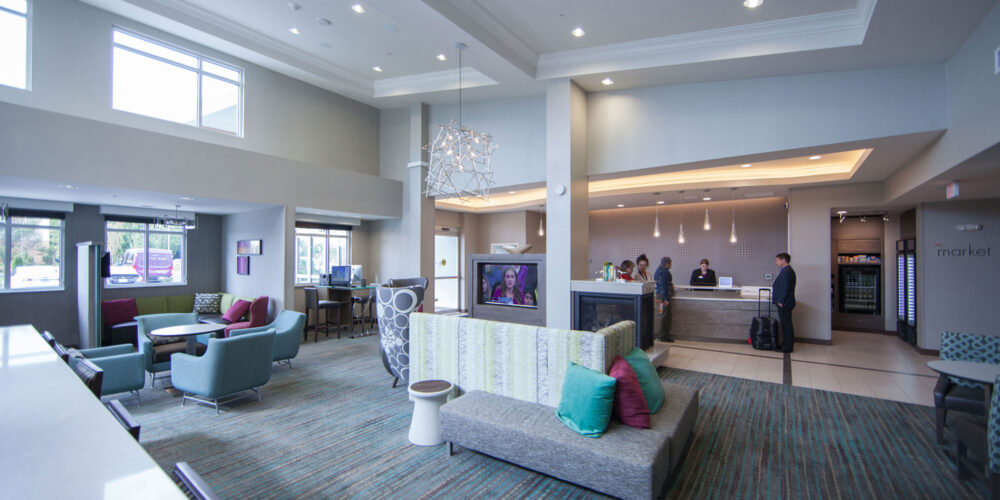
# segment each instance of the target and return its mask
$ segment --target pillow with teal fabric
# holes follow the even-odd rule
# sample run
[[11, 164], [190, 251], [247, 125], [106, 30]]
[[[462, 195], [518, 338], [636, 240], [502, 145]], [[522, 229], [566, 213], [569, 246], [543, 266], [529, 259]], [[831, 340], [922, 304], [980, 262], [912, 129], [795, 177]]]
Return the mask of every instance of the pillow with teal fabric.
[[632, 368], [639, 382], [649, 410], [651, 414], [655, 414], [661, 407], [665, 400], [665, 394], [662, 383], [655, 369], [646, 353], [639, 348], [635, 348], [625, 356], [625, 359]]
[[565, 374], [560, 403], [555, 414], [560, 421], [572, 430], [586, 437], [599, 438], [607, 428], [611, 416], [616, 382], [614, 378], [575, 363], [570, 362]]

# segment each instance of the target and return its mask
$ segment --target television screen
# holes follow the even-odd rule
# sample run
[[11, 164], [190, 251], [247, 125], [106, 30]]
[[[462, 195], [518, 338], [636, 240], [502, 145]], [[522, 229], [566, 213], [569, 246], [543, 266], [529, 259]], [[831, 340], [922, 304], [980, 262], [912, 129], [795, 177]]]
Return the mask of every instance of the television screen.
[[331, 268], [330, 285], [349, 285], [351, 282], [351, 266], [332, 266]]
[[515, 264], [491, 264], [479, 263], [477, 271], [478, 282], [481, 286], [478, 295], [477, 303], [481, 304], [515, 306], [537, 308], [540, 298], [537, 293], [538, 281], [538, 265], [534, 263], [526, 264], [521, 263]]

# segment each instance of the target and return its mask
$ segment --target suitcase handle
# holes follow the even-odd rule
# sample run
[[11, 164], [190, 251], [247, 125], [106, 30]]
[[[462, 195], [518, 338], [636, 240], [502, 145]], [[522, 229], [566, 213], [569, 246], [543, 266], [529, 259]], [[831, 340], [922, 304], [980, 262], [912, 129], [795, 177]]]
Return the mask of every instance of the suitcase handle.
[[763, 290], [768, 292], [768, 300], [767, 317], [771, 317], [771, 306], [772, 290], [768, 288], [758, 288], [758, 295], [757, 308], [758, 306], [757, 316], [761, 316], [760, 311], [761, 311], [760, 306], [762, 294]]

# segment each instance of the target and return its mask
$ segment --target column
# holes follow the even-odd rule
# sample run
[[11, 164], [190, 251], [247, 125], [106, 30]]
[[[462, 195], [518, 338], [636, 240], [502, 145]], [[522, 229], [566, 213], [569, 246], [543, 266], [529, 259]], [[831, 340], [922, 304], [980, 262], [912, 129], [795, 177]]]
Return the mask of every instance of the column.
[[549, 82], [546, 92], [546, 282], [546, 326], [553, 328], [568, 328], [572, 326], [570, 280], [588, 279], [589, 237], [589, 198], [587, 177], [586, 140], [586, 93], [568, 78]]
[[428, 144], [429, 128], [429, 106], [423, 103], [411, 105], [410, 112], [410, 151], [406, 184], [408, 216], [404, 218], [404, 223], [409, 225], [402, 230], [408, 231], [408, 244], [404, 254], [407, 261], [406, 269], [413, 269], [416, 275], [428, 278], [429, 282], [423, 302], [423, 311], [430, 313], [434, 311], [434, 200], [425, 196], [429, 154], [423, 147]]

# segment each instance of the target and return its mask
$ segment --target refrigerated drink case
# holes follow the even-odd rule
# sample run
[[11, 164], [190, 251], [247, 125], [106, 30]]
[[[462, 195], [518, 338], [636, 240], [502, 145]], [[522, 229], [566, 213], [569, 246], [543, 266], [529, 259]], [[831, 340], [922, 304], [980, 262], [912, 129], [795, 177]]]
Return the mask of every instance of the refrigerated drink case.
[[856, 259], [850, 261], [857, 262], [868, 262], [863, 264], [844, 264], [838, 263], [837, 300], [837, 307], [835, 315], [834, 327], [839, 329], [881, 331], [884, 327], [882, 318], [881, 295], [881, 270], [880, 261], [876, 255], [869, 259]]

